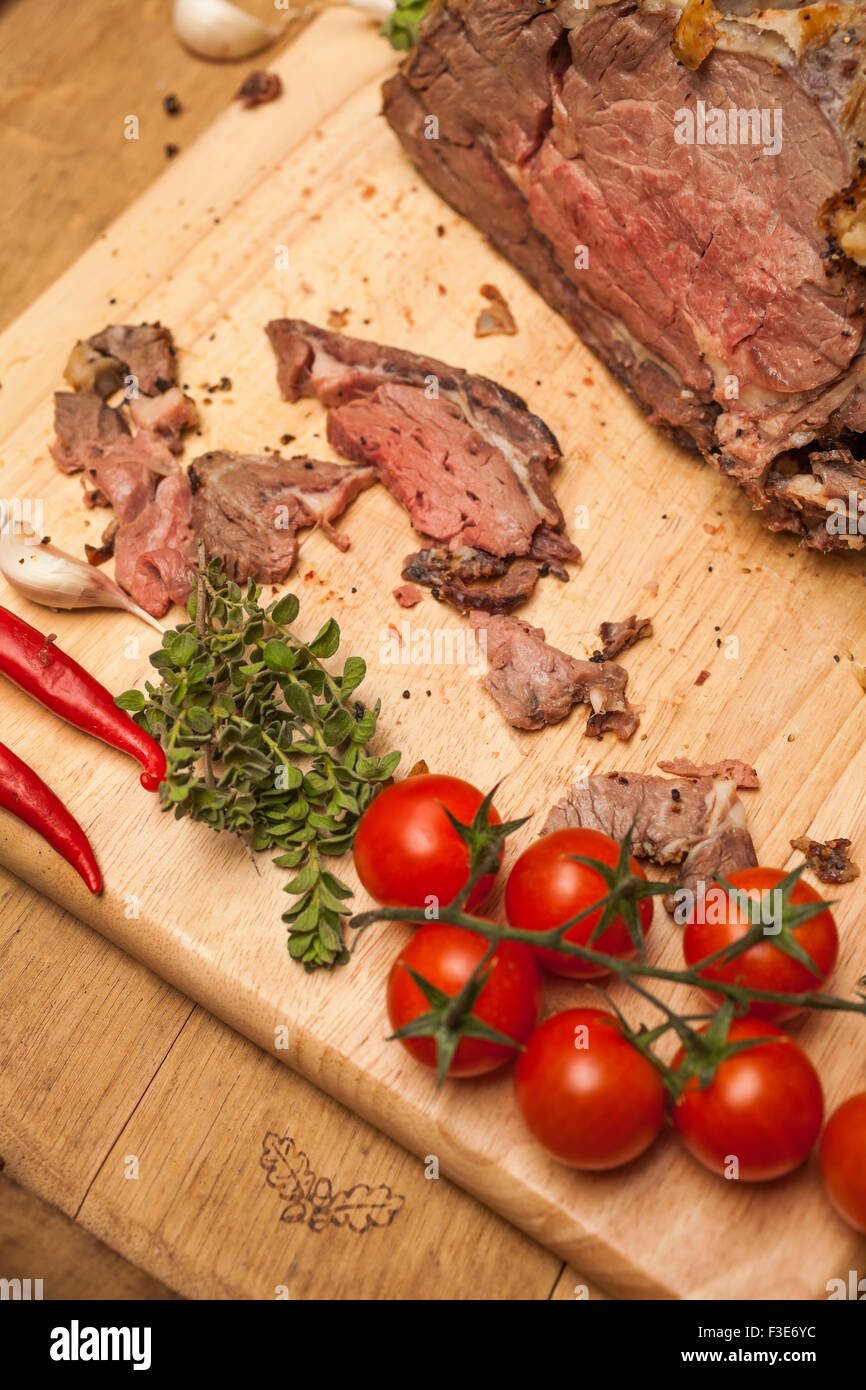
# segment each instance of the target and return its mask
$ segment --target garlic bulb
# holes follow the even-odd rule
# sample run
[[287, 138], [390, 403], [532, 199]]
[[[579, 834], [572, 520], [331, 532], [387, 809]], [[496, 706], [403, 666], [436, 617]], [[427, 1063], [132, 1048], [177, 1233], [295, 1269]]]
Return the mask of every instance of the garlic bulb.
[[388, 17], [396, 7], [395, 0], [348, 0], [349, 5], [374, 17], [383, 19]]
[[5, 517], [0, 517], [0, 572], [10, 585], [31, 601], [51, 608], [66, 610], [94, 607], [109, 607], [123, 609], [137, 616], [161, 633], [163, 629], [157, 621], [132, 601], [116, 583], [98, 569], [38, 540], [24, 538], [5, 532]]
[[214, 59], [237, 59], [247, 57], [259, 51], [273, 41], [279, 33], [278, 28], [268, 25], [226, 0], [174, 0], [173, 25], [178, 36], [185, 45], [199, 55]]

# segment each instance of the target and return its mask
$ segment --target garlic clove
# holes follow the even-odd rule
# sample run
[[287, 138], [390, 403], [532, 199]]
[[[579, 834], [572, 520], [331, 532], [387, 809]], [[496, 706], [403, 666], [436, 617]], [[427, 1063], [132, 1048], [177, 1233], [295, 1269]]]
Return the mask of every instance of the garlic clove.
[[199, 55], [214, 59], [237, 59], [251, 56], [275, 40], [279, 33], [279, 28], [268, 25], [226, 0], [174, 0], [173, 23], [176, 34], [187, 47]]
[[21, 538], [4, 531], [0, 536], [0, 572], [12, 588], [33, 602], [53, 609], [68, 610], [96, 607], [122, 608], [140, 618], [162, 634], [163, 629], [156, 619], [142, 609], [111, 579], [99, 570], [39, 540]]

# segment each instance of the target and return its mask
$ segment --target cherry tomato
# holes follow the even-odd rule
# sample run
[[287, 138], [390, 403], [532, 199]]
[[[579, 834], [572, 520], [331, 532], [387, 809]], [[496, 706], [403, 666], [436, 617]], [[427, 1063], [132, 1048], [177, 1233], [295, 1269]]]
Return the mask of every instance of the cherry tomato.
[[[595, 859], [612, 867], [618, 863], [621, 848], [612, 838], [594, 829], [566, 828], [543, 836], [532, 844], [518, 859], [508, 879], [505, 900], [506, 912], [510, 926], [542, 932], [560, 925], [600, 900], [609, 891], [599, 872], [575, 861], [571, 856], [578, 855]], [[533, 947], [537, 960], [552, 972], [572, 978], [591, 979], [609, 972], [549, 948]], [[625, 959], [633, 958], [636, 952], [622, 917], [616, 917], [593, 945], [594, 949]], [[600, 909], [569, 930], [564, 939], [585, 946], [601, 916]], [[646, 898], [639, 902], [639, 919], [644, 935], [649, 931], [653, 910], [652, 899]], [[633, 857], [630, 862], [633, 873], [644, 880], [645, 874]]]
[[[772, 933], [727, 964], [710, 966], [700, 973], [708, 978], [779, 993], [803, 993], [823, 988], [836, 963], [838, 951], [838, 935], [834, 918], [828, 909], [794, 929], [794, 938], [815, 963], [816, 973], [779, 948]], [[693, 966], [744, 936], [749, 929], [747, 913], [720, 885], [714, 885], [697, 911], [704, 921], [689, 919], [684, 932], [683, 946], [686, 963]], [[773, 892], [785, 876], [780, 870], [750, 868], [732, 873], [728, 881], [758, 903], [763, 894]], [[781, 1022], [796, 1016], [801, 1011], [795, 1007], [766, 1001], [754, 1001], [749, 1005], [748, 1016]], [[822, 900], [813, 888], [801, 880], [790, 895], [792, 904], [814, 903]], [[767, 897], [767, 925], [773, 927], [768, 915], [774, 902]], [[708, 991], [709, 998], [719, 1004], [720, 998]]]
[[[364, 812], [354, 842], [354, 863], [363, 886], [379, 904], [394, 907], [424, 907], [432, 897], [442, 906], [452, 901], [469, 878], [470, 852], [447, 818], [444, 807], [462, 823], [470, 823], [483, 799], [483, 794], [467, 782], [452, 776], [425, 774], [408, 778], [382, 791]], [[495, 880], [488, 874], [474, 888], [467, 905], [470, 910], [483, 902]], [[491, 806], [490, 821], [500, 823], [498, 814]]]
[[536, 1030], [518, 1061], [515, 1075], [516, 1101], [529, 1131], [546, 1150], [568, 1165], [585, 1170], [605, 1170], [625, 1164], [645, 1151], [658, 1135], [665, 1117], [666, 1091], [658, 1071], [625, 1037], [617, 1018], [606, 1011], [592, 1008], [568, 1010], [549, 1018]]
[[857, 1231], [866, 1234], [866, 1092], [850, 1097], [830, 1117], [823, 1136], [820, 1152], [821, 1171], [826, 1191], [840, 1215]]
[[[736, 1019], [729, 1028], [728, 1041], [765, 1037], [771, 1040], [742, 1051], [721, 1062], [712, 1081], [702, 1091], [696, 1078], [691, 1079], [672, 1109], [674, 1124], [687, 1147], [702, 1164], [718, 1174], [755, 1182], [770, 1180], [791, 1172], [805, 1160], [818, 1138], [822, 1122], [823, 1100], [820, 1080], [808, 1056], [780, 1029], [766, 1020]], [[681, 1049], [672, 1065], [677, 1070], [684, 1056]]]
[[[442, 923], [429, 923], [418, 930], [397, 957], [388, 979], [387, 1004], [389, 1019], [395, 1031], [429, 1010], [429, 1003], [404, 966], [408, 966], [448, 996], [457, 995], [487, 951], [490, 943], [477, 933]], [[529, 1037], [537, 1023], [541, 1000], [540, 978], [530, 949], [520, 943], [502, 942], [491, 959], [492, 968], [472, 1011], [476, 1017], [522, 1045]], [[480, 1038], [461, 1038], [447, 1073], [451, 1077], [477, 1076], [493, 1070], [514, 1059], [518, 1050]], [[402, 1045], [419, 1061], [430, 1068], [436, 1068], [436, 1045], [433, 1037], [401, 1038]]]

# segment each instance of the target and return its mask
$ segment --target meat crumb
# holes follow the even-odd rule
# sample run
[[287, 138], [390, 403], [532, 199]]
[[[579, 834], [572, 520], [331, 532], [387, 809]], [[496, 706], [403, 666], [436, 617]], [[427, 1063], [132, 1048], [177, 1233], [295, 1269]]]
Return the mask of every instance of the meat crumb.
[[704, 669], [700, 671], [694, 683], [697, 686], [701, 686], [710, 678], [710, 672]]
[[411, 608], [421, 602], [423, 596], [420, 589], [413, 583], [408, 583], [393, 589], [393, 596], [401, 607], [406, 608]]
[[515, 335], [518, 330], [513, 315], [507, 302], [499, 289], [491, 284], [483, 284], [480, 289], [481, 295], [488, 300], [490, 307], [483, 309], [478, 315], [475, 326], [475, 337], [483, 337], [497, 335]]
[[283, 89], [280, 77], [275, 73], [262, 70], [257, 70], [248, 75], [235, 95], [235, 100], [239, 100], [245, 109], [249, 109], [271, 102], [281, 95]]
[[860, 874], [859, 866], [850, 859], [851, 840], [844, 838], [833, 839], [826, 842], [818, 842], [804, 836], [790, 841], [791, 847], [804, 855], [809, 868], [821, 882], [839, 884], [850, 882]]
[[598, 632], [603, 645], [601, 652], [594, 652], [590, 660], [611, 660], [643, 638], [653, 637], [653, 627], [651, 618], [638, 619], [635, 613], [628, 618], [618, 622], [603, 622]]

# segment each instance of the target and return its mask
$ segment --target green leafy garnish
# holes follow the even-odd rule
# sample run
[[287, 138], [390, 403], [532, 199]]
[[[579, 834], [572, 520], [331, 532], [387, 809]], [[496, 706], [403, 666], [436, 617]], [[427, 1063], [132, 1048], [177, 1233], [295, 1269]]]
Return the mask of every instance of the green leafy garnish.
[[321, 862], [350, 850], [363, 811], [396, 769], [401, 754], [371, 755], [368, 747], [376, 732], [380, 703], [369, 709], [353, 695], [367, 673], [363, 658], [350, 655], [337, 676], [322, 664], [339, 650], [340, 628], [332, 618], [306, 643], [291, 630], [301, 605], [291, 593], [262, 609], [260, 588], [250, 580], [245, 589], [226, 579], [218, 559], [202, 565], [188, 607], [190, 621], [164, 634], [162, 647], [149, 658], [161, 677], [160, 684], [145, 683], [145, 691], [127, 691], [116, 699], [164, 748], [169, 772], [158, 793], [163, 809], [242, 837], [253, 851], [279, 850], [274, 864], [293, 873], [284, 890], [295, 898], [281, 919], [289, 925], [288, 953], [308, 970], [346, 962], [349, 956], [341, 934], [352, 891]]
[[382, 31], [396, 50], [406, 51], [414, 47], [418, 40], [420, 24], [430, 5], [430, 0], [397, 0], [396, 8], [384, 23]]

